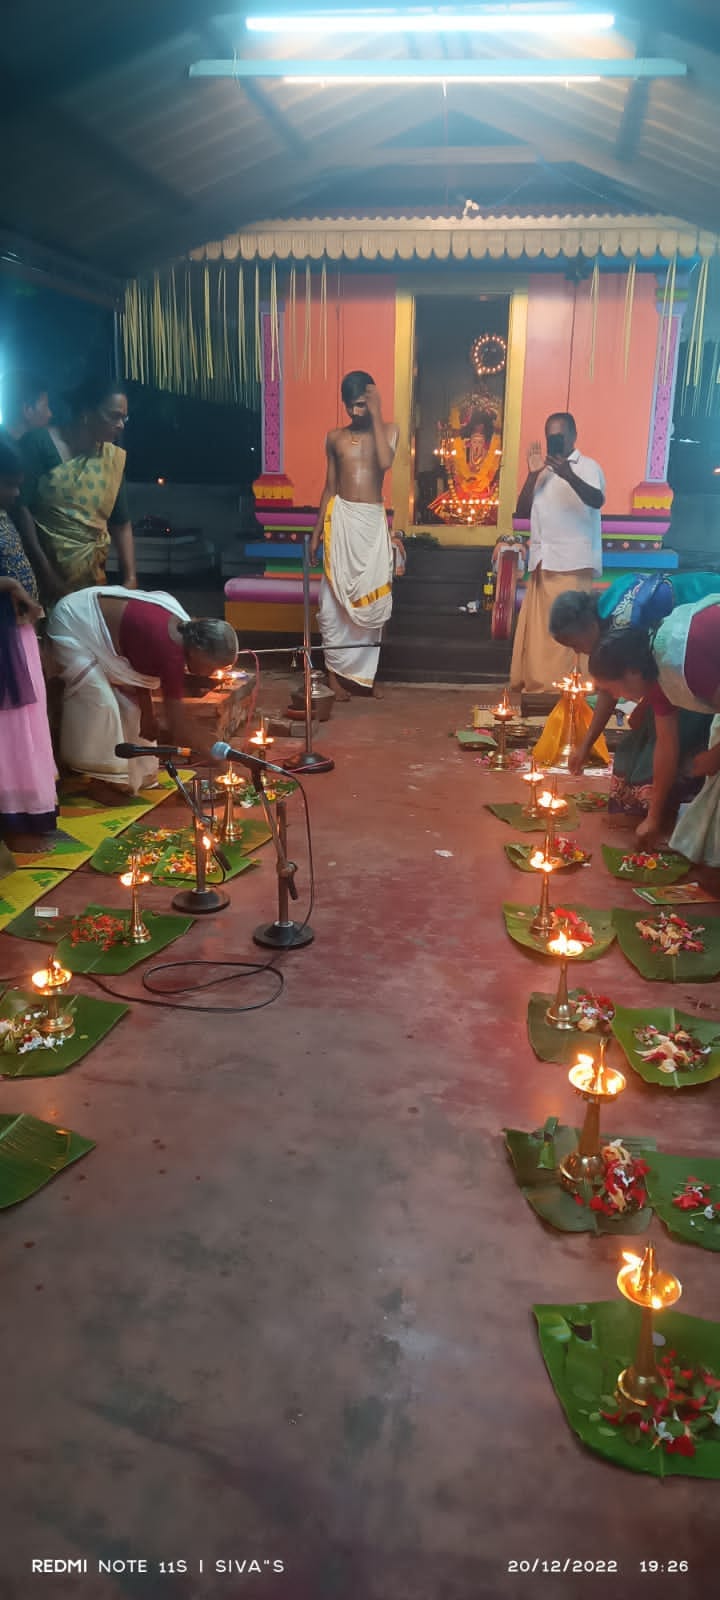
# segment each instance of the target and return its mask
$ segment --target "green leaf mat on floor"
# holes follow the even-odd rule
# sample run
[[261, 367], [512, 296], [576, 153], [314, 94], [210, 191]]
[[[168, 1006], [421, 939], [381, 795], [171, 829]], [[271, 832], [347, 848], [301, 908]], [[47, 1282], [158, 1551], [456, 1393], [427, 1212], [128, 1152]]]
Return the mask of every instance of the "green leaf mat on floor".
[[25, 1200], [40, 1189], [63, 1169], [95, 1148], [94, 1142], [68, 1130], [59, 1128], [25, 1114], [9, 1114], [0, 1116], [0, 1210]]
[[[664, 1089], [686, 1089], [705, 1084], [720, 1076], [720, 1020], [703, 1020], [672, 1007], [660, 1007], [636, 1009], [617, 1007], [611, 1027], [630, 1067], [647, 1083], [657, 1085]], [[717, 1042], [702, 1066], [688, 1070], [676, 1070], [671, 1073], [662, 1072], [658, 1064], [642, 1059], [639, 1051], [644, 1048], [635, 1037], [635, 1031], [652, 1024], [665, 1034], [679, 1027], [686, 1029], [705, 1045]]]
[[[550, 993], [533, 992], [530, 996], [527, 1015], [528, 1036], [535, 1055], [541, 1061], [569, 1067], [574, 1064], [580, 1052], [592, 1052], [599, 1042], [600, 1030], [583, 1030], [576, 1028], [572, 1030], [563, 1030], [553, 1027], [546, 1019], [546, 1012], [554, 997], [554, 991]], [[582, 991], [576, 988], [570, 991], [570, 998], [575, 1000]]]
[[[115, 876], [128, 870], [132, 851], [146, 848], [155, 842], [152, 828], [133, 826], [119, 838], [105, 840], [92, 856], [91, 866], [101, 873]], [[237, 842], [221, 847], [231, 863], [224, 880], [229, 881], [259, 863], [249, 860], [251, 852], [256, 851], [271, 839], [271, 832], [264, 821], [245, 818], [236, 822], [242, 836]], [[154, 866], [147, 868], [155, 884], [180, 884], [193, 881], [194, 873], [173, 873], [168, 870], [170, 859], [179, 849], [193, 851], [194, 841], [192, 829], [184, 829], [167, 833], [164, 848]], [[211, 858], [208, 862], [207, 880], [210, 884], [222, 882], [223, 876], [220, 868]]]
[[[519, 802], [511, 803], [486, 803], [486, 808], [501, 820], [523, 832], [546, 832], [546, 822], [544, 818], [536, 820], [530, 819], [523, 815], [523, 803]], [[576, 827], [578, 822], [577, 809], [571, 801], [568, 806], [568, 811], [562, 819], [561, 828], [563, 832]]]
[[651, 981], [682, 982], [697, 982], [708, 981], [720, 974], [720, 918], [696, 913], [684, 912], [684, 920], [693, 928], [705, 928], [701, 936], [706, 948], [701, 952], [683, 951], [673, 958], [657, 950], [637, 931], [636, 922], [655, 920], [659, 913], [649, 907], [648, 911], [615, 909], [612, 913], [612, 919], [621, 949], [628, 960], [642, 976]]
[[[0, 1076], [8, 1078], [46, 1077], [62, 1074], [86, 1056], [130, 1009], [126, 1004], [71, 994], [68, 1004], [72, 1011], [75, 1027], [74, 1035], [51, 1050], [43, 1049], [20, 1054], [0, 1051]], [[14, 989], [5, 992], [0, 1001], [0, 1019], [9, 1019], [33, 1005], [37, 1005], [37, 994]]]
[[[537, 904], [530, 906], [504, 902], [503, 911], [507, 932], [514, 941], [531, 950], [552, 959], [547, 950], [547, 940], [538, 940], [529, 929], [537, 911]], [[583, 950], [583, 954], [574, 959], [572, 965], [591, 962], [599, 958], [611, 945], [615, 937], [611, 913], [568, 904], [565, 909], [574, 911], [588, 923], [594, 933], [595, 943]], [[554, 906], [555, 911], [559, 910], [561, 906]]]
[[[562, 1232], [604, 1234], [624, 1236], [646, 1232], [653, 1217], [649, 1206], [640, 1211], [611, 1218], [580, 1203], [562, 1186], [556, 1169], [577, 1144], [580, 1130], [551, 1120], [552, 1127], [529, 1132], [505, 1128], [504, 1135], [515, 1178], [527, 1201], [542, 1221]], [[632, 1156], [647, 1160], [652, 1140], [628, 1138], [624, 1136], [617, 1136]], [[553, 1163], [546, 1167], [538, 1164], [541, 1157]], [[608, 1134], [605, 1142], [609, 1143], [612, 1136]]]
[[[151, 956], [158, 954], [190, 929], [194, 918], [177, 914], [165, 915], [143, 910], [143, 919], [152, 937], [143, 945], [117, 945], [104, 952], [95, 942], [71, 944], [70, 931], [76, 918], [52, 922], [42, 921], [38, 923], [31, 911], [8, 927], [7, 932], [19, 938], [29, 938], [45, 943], [55, 944], [60, 934], [56, 950], [57, 959], [73, 973], [95, 972], [101, 975], [121, 975]], [[108, 907], [91, 904], [78, 914], [78, 918], [106, 915], [123, 918], [128, 924], [130, 919], [129, 911], [119, 911], [117, 907]]]
[[[720, 1430], [708, 1429], [708, 1437], [699, 1439], [695, 1456], [668, 1455], [641, 1434], [639, 1444], [630, 1443], [622, 1431], [603, 1420], [600, 1410], [609, 1410], [618, 1375], [632, 1360], [636, 1351], [640, 1312], [618, 1296], [618, 1301], [571, 1304], [547, 1304], [533, 1306], [542, 1353], [552, 1383], [571, 1428], [585, 1445], [615, 1465], [661, 1477], [676, 1475], [695, 1478], [720, 1479]], [[708, 1367], [720, 1376], [720, 1325], [670, 1309], [658, 1317], [657, 1330], [665, 1341], [664, 1349], [676, 1349], [682, 1363]]]
[[720, 1160], [707, 1157], [699, 1157], [652, 1152], [648, 1158], [650, 1167], [645, 1181], [651, 1205], [672, 1237], [711, 1251], [720, 1251], [720, 1212], [715, 1212], [714, 1219], [705, 1218], [701, 1209], [695, 1211], [683, 1210], [673, 1204], [673, 1198], [685, 1185], [687, 1179], [691, 1178], [709, 1186], [708, 1203], [714, 1207], [720, 1204]]
[[[518, 841], [504, 844], [504, 851], [513, 866], [527, 873], [535, 873], [536, 869], [530, 866], [530, 858], [540, 846], [536, 843], [525, 844]], [[584, 862], [558, 862], [555, 871], [575, 871], [584, 865], [588, 865], [590, 861], [589, 855]]]
[[627, 871], [620, 871], [622, 861], [625, 857], [638, 852], [631, 849], [624, 850], [603, 844], [602, 853], [605, 864], [612, 876], [622, 882], [658, 887], [675, 883], [688, 875], [691, 865], [686, 859], [671, 851], [660, 851], [655, 853], [658, 860], [658, 867], [651, 869], [634, 867]]
[[39, 867], [31, 870], [15, 870], [0, 881], [0, 931], [7, 928], [19, 915], [61, 884], [69, 875], [69, 870], [58, 871]]

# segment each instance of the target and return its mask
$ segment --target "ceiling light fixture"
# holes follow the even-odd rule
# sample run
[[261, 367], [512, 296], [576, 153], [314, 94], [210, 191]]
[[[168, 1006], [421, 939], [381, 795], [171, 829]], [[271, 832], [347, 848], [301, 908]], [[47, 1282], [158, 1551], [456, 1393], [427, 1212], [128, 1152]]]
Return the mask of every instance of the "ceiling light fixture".
[[[446, 71], [439, 70], [422, 76], [412, 75], [397, 76], [393, 75], [343, 74], [341, 79], [329, 74], [322, 76], [308, 75], [283, 77], [282, 82], [289, 85], [307, 85], [331, 87], [341, 81], [343, 85], [410, 85], [487, 84], [537, 84], [548, 83], [550, 76], [526, 73], [488, 76], [482, 72], [457, 74], [450, 77]], [[553, 74], [552, 81], [559, 81], [564, 84], [601, 82], [600, 77], [594, 74], [571, 74], [563, 73], [558, 75]]]
[[553, 59], [519, 58], [487, 59], [469, 63], [467, 59], [411, 59], [363, 60], [344, 58], [333, 60], [264, 59], [236, 57], [232, 60], [204, 60], [192, 64], [188, 71], [191, 78], [276, 79], [294, 83], [356, 83], [386, 85], [452, 83], [491, 84], [561, 82], [565, 83], [596, 82], [602, 79], [637, 80], [681, 77], [687, 74], [687, 63], [673, 59], [640, 57]]
[[246, 29], [255, 33], [328, 35], [347, 34], [517, 33], [556, 36], [585, 35], [608, 31], [614, 27], [615, 16], [608, 12], [572, 12], [549, 8], [542, 12], [529, 7], [512, 5], [501, 9], [448, 12], [431, 10], [403, 11], [393, 10], [319, 13], [251, 16], [246, 19]]

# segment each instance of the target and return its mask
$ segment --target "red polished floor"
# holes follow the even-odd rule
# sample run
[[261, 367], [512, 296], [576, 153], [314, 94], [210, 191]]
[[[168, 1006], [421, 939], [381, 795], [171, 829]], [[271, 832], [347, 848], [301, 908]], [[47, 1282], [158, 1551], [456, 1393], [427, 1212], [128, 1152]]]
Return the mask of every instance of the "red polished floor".
[[[281, 959], [285, 993], [264, 1012], [206, 1017], [138, 1005], [94, 1054], [62, 1078], [2, 1084], [2, 1110], [32, 1112], [96, 1138], [97, 1151], [3, 1220], [4, 1509], [0, 1585], [3, 1600], [43, 1595], [102, 1600], [154, 1596], [207, 1600], [256, 1593], [274, 1600], [451, 1600], [707, 1594], [715, 1578], [717, 1486], [705, 1481], [652, 1479], [614, 1469], [585, 1452], [568, 1429], [544, 1371], [530, 1313], [533, 1301], [613, 1298], [619, 1241], [546, 1233], [522, 1201], [509, 1174], [500, 1131], [576, 1110], [561, 1068], [536, 1062], [525, 1037], [528, 992], [554, 986], [548, 964], [516, 948], [505, 935], [500, 902], [532, 900], [531, 880], [513, 869], [501, 848], [514, 834], [483, 808], [487, 799], [520, 797], [518, 777], [489, 775], [449, 738], [475, 697], [450, 691], [398, 689], [336, 711], [317, 743], [338, 762], [335, 774], [309, 779], [317, 880], [313, 947]], [[650, 1089], [630, 1074], [621, 1123], [676, 1151], [712, 1150], [719, 1087], [676, 1093]], [[233, 884], [231, 909], [193, 928], [174, 956], [257, 959], [250, 932], [274, 912], [273, 860], [265, 849], [261, 868]], [[718, 1316], [717, 1257], [671, 1243], [658, 1223], [652, 1237], [684, 1288], [682, 1310]], [[577, 903], [638, 905], [603, 869], [598, 850], [608, 823], [585, 815], [579, 832], [597, 858], [562, 890]], [[594, 981], [624, 1004], [670, 997], [662, 985], [646, 986], [615, 948], [592, 970]], [[63, 908], [99, 898], [125, 903], [121, 886], [84, 869], [56, 894]], [[619, 1575], [511, 1574], [511, 1561], [616, 1560]], [[31, 1576], [32, 1558], [87, 1558], [87, 1576]], [[0, 971], [31, 970], [31, 948], [1, 937]], [[640, 1576], [641, 1559], [690, 1560], [690, 1576]], [[98, 1574], [98, 1560], [148, 1561], [148, 1573]], [[299, 808], [294, 802], [291, 842], [307, 886]], [[223, 1005], [259, 998], [255, 983], [220, 991]], [[216, 1562], [260, 1562], [260, 1574], [216, 1573]], [[160, 1573], [161, 1561], [187, 1561], [189, 1574]], [[165, 909], [170, 892], [154, 888], [147, 903]], [[138, 974], [115, 985], [140, 994]], [[715, 984], [693, 992], [717, 1004]]]

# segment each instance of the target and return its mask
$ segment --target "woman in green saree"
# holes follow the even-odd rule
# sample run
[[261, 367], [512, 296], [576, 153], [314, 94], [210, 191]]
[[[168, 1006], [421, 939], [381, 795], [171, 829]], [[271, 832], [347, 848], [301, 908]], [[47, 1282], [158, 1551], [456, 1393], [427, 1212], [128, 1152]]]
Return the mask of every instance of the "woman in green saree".
[[41, 544], [67, 592], [104, 583], [107, 553], [112, 540], [118, 550], [123, 586], [136, 588], [134, 546], [124, 481], [126, 453], [119, 443], [127, 421], [127, 401], [125, 395], [105, 379], [87, 381], [72, 397], [69, 423], [32, 431], [19, 442], [25, 476], [22, 499], [34, 518]]

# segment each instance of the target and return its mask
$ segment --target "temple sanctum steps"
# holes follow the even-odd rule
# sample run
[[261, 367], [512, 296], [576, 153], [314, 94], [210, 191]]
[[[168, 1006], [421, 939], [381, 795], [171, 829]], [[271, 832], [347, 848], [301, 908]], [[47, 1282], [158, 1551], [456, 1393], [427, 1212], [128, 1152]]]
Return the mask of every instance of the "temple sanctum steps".
[[393, 585], [393, 612], [383, 643], [379, 676], [382, 681], [401, 683], [489, 683], [507, 679], [511, 650], [510, 642], [494, 642], [490, 634], [490, 614], [482, 611], [470, 612], [459, 609], [471, 603], [482, 604], [482, 591], [491, 553], [490, 547], [444, 547], [410, 539], [406, 542], [407, 566], [406, 574]]

